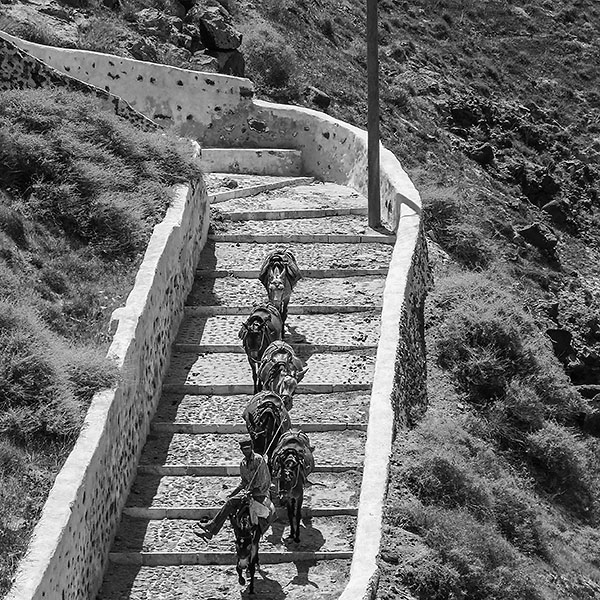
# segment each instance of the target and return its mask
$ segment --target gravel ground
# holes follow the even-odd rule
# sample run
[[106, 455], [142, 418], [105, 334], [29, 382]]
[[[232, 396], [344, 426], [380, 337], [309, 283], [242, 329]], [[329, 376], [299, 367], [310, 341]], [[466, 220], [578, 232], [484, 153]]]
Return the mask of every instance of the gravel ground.
[[238, 586], [235, 566], [206, 566], [136, 567], [120, 565], [112, 565], [107, 572], [103, 588], [98, 596], [98, 600], [247, 600], [336, 600], [346, 583], [350, 567], [350, 560], [334, 560], [305, 563], [300, 562], [285, 564], [261, 566], [255, 580], [255, 595], [250, 597], [246, 587]]
[[[183, 433], [167, 434], [153, 434], [149, 436], [140, 460], [140, 464], [167, 465], [193, 464], [206, 465], [238, 465], [241, 459], [238, 441], [247, 438], [247, 434], [187, 434]], [[362, 466], [366, 433], [359, 431], [337, 431], [333, 432], [313, 432], [308, 436], [314, 448], [315, 463], [320, 466], [340, 464]]]
[[[165, 394], [160, 403], [154, 420], [165, 422], [198, 423], [242, 423], [242, 412], [251, 399], [251, 395], [229, 396], [220, 396]], [[367, 423], [370, 397], [369, 392], [343, 392], [327, 394], [299, 394], [294, 397], [294, 406], [290, 414], [295, 423], [360, 422]]]
[[[293, 344], [299, 343], [308, 344], [350, 345], [354, 344], [376, 345], [379, 337], [380, 319], [379, 311], [366, 313], [299, 315], [290, 315], [286, 321], [287, 333], [284, 341]], [[180, 325], [176, 343], [207, 345], [212, 344], [229, 344], [243, 347], [238, 335], [239, 330], [250, 314], [250, 310], [247, 315], [220, 315], [207, 317], [197, 316], [186, 317]]]
[[205, 173], [204, 178], [208, 193], [214, 193], [228, 191], [235, 189], [243, 188], [260, 185], [273, 183], [289, 179], [289, 177], [269, 176], [264, 176], [245, 174], [210, 173]]

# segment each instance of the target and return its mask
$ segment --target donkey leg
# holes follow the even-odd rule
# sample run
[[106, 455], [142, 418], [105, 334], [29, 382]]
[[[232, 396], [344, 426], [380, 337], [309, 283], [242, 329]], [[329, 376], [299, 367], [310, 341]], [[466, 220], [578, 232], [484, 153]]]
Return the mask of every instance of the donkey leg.
[[295, 533], [294, 542], [300, 542], [300, 531], [301, 511], [303, 500], [303, 494], [296, 500], [295, 523]]
[[290, 527], [290, 538], [294, 538], [294, 502], [295, 502], [293, 498], [288, 498], [287, 502], [287, 506], [288, 520]]
[[243, 576], [243, 570], [238, 566], [236, 566], [236, 570], [238, 574], [238, 581], [240, 585], [244, 585], [245, 584], [245, 580]]

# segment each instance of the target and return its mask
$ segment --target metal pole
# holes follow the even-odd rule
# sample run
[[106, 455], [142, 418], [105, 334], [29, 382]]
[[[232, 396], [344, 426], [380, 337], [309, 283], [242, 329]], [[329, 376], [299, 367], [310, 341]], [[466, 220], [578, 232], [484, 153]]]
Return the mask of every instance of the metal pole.
[[378, 50], [378, 21], [377, 0], [367, 0], [367, 60], [368, 82], [368, 122], [367, 126], [368, 134], [368, 221], [371, 228], [379, 227], [381, 222], [380, 215], [379, 138], [379, 73]]

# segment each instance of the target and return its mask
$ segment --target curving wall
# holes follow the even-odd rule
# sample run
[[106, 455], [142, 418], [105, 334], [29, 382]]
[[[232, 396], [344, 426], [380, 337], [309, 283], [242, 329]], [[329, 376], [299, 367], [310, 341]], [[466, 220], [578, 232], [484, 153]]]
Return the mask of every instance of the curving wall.
[[[321, 179], [347, 185], [367, 195], [367, 135], [365, 131], [314, 110], [253, 100], [252, 83], [246, 79], [187, 71], [171, 67], [87, 52], [45, 47], [11, 38], [21, 47], [60, 71], [74, 75], [95, 86], [109, 89], [129, 102], [135, 109], [208, 147], [294, 148], [302, 151], [304, 173]], [[395, 432], [414, 423], [426, 408], [423, 306], [430, 279], [425, 241], [420, 217], [421, 205], [419, 194], [394, 155], [381, 146], [380, 168], [382, 221], [397, 237], [384, 294], [381, 332], [371, 400], [363, 480], [351, 576], [342, 600], [361, 600], [374, 597], [377, 583], [377, 557], [381, 536], [383, 506], [387, 489], [389, 459]], [[153, 401], [139, 413], [145, 425], [134, 433], [139, 437], [136, 453], [142, 444]], [[140, 353], [137, 358], [139, 370], [147, 356]], [[94, 562], [94, 571], [86, 576], [92, 577], [99, 573]], [[136, 419], [132, 406], [128, 418]], [[88, 528], [82, 519], [77, 527]], [[134, 464], [129, 456], [128, 469]], [[102, 500], [115, 503], [109, 496]]]

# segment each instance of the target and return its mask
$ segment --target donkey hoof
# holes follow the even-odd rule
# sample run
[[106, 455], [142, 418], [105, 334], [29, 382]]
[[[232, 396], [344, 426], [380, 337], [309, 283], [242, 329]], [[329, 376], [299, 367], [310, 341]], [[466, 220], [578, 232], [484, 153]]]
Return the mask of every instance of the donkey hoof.
[[240, 575], [238, 580], [240, 585], [245, 585], [246, 582], [245, 581], [244, 577]]

